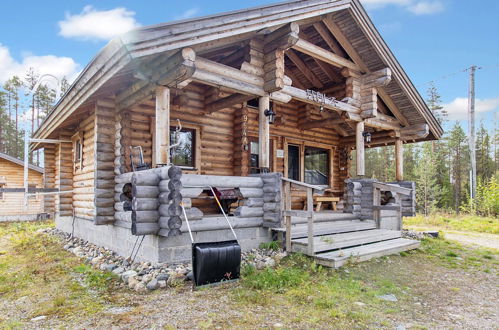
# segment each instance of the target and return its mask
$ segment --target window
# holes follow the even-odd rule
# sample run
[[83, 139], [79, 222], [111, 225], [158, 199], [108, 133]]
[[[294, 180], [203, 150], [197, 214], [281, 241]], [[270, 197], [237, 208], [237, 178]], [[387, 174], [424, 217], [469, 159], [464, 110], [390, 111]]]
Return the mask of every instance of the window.
[[288, 178], [294, 180], [299, 181], [300, 179], [300, 147], [296, 145], [288, 145]]
[[170, 149], [170, 156], [171, 162], [175, 165], [183, 167], [195, 168], [195, 145], [196, 129], [182, 129], [178, 134], [175, 130], [175, 127], [170, 127], [170, 146], [176, 146]]
[[305, 182], [310, 184], [319, 185], [328, 185], [329, 171], [329, 151], [325, 149], [316, 148], [312, 147], [305, 147], [304, 159], [305, 177]]
[[[259, 146], [258, 139], [254, 138], [250, 138], [249, 171], [250, 174], [255, 174], [260, 173], [259, 158]], [[268, 142], [270, 143], [269, 152], [270, 150], [269, 169], [272, 170], [273, 168], [273, 141], [271, 140]]]
[[82, 134], [79, 132], [72, 136], [73, 148], [73, 161], [74, 171], [81, 170], [83, 166], [82, 164], [83, 160], [83, 143]]

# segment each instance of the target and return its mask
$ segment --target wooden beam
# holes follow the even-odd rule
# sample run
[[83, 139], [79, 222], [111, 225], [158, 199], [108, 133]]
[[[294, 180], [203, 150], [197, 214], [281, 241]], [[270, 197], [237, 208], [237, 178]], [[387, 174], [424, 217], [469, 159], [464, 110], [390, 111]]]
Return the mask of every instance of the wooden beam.
[[331, 68], [327, 63], [323, 62], [322, 61], [315, 58], [314, 59], [314, 60], [323, 72], [327, 75], [330, 80], [337, 83], [342, 82], [342, 79], [340, 75], [338, 74], [333, 70]]
[[388, 122], [380, 120], [376, 118], [368, 118], [364, 120], [366, 126], [384, 130], [399, 130], [402, 128], [398, 122]]
[[396, 139], [395, 142], [395, 148], [396, 168], [396, 180], [398, 181], [402, 181], [403, 179], [403, 143], [401, 139]]
[[[331, 18], [323, 20], [324, 25], [326, 26], [343, 48], [351, 59], [353, 60], [353, 62], [359, 66], [360, 71], [369, 72], [368, 68], [365, 64], [362, 59], [350, 43], [348, 39], [344, 35], [340, 28], [335, 24]], [[382, 87], [378, 88], [378, 94], [389, 109], [400, 122], [404, 126], [408, 126], [409, 124], [406, 118], [402, 114], [398, 108]]]
[[128, 108], [140, 102], [151, 95], [154, 91], [157, 85], [176, 87], [184, 82], [189, 80], [195, 71], [194, 62], [196, 58], [195, 52], [189, 48], [184, 48], [173, 55], [163, 64], [157, 68], [152, 68], [150, 72], [146, 73], [150, 80], [140, 80], [131, 85], [131, 86], [116, 96], [116, 102], [120, 110]]
[[342, 57], [346, 58], [347, 54], [345, 52], [334, 38], [331, 37], [330, 34], [327, 29], [322, 22], [318, 22], [314, 24], [313, 25], [315, 29], [330, 48], [334, 53]]
[[270, 167], [270, 127], [268, 119], [264, 112], [270, 108], [270, 99], [267, 95], [259, 98], [259, 167], [269, 169]]
[[228, 108], [236, 104], [240, 104], [250, 100], [254, 98], [254, 96], [250, 95], [246, 95], [237, 93], [224, 98], [219, 99], [205, 106], [204, 112], [207, 113], [213, 113], [218, 111], [222, 109]]
[[313, 86], [318, 88], [322, 88], [323, 86], [322, 82], [319, 79], [309, 68], [303, 61], [294, 51], [290, 49], [286, 53], [287, 56], [296, 66], [303, 74], [306, 78]]
[[288, 68], [286, 71], [286, 75], [287, 75], [291, 78], [293, 85], [294, 85], [299, 88], [304, 89], [305, 89], [305, 86], [303, 85], [292, 71], [292, 70]]
[[334, 66], [341, 68], [346, 67], [355, 70], [360, 71], [360, 69], [355, 63], [331, 52], [302, 39], [300, 39], [292, 48], [296, 50], [323, 61]]
[[364, 122], [358, 122], [356, 126], [356, 157], [357, 155], [356, 164], [357, 176], [364, 176], [365, 174], [365, 159], [364, 136], [363, 137], [364, 130]]
[[169, 163], [170, 126], [170, 90], [165, 87], [161, 86], [156, 88], [156, 96], [155, 119], [155, 138], [154, 140], [155, 144], [154, 148], [155, 152], [155, 165], [165, 165]]
[[355, 107], [344, 102], [329, 99], [325, 98], [324, 103], [311, 99], [306, 91], [295, 87], [290, 86], [286, 86], [282, 89], [282, 93], [286, 94], [297, 100], [301, 101], [305, 103], [310, 104], [317, 106], [322, 106], [326, 109], [337, 111], [342, 111], [354, 114], [358, 114], [360, 112], [359, 108]]

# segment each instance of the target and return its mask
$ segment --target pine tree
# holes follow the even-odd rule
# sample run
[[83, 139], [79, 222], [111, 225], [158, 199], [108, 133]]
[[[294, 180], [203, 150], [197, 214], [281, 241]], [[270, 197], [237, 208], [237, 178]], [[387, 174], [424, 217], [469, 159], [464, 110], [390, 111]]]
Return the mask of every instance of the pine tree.
[[477, 172], [477, 181], [484, 183], [488, 182], [490, 178], [494, 175], [494, 160], [492, 159], [492, 155], [491, 140], [488, 132], [485, 128], [482, 121], [480, 128], [477, 133], [476, 146]]
[[448, 143], [450, 155], [451, 179], [454, 194], [453, 199], [454, 208], [456, 213], [459, 213], [460, 207], [467, 194], [465, 187], [468, 185], [467, 181], [469, 169], [469, 148], [467, 144], [467, 138], [464, 131], [458, 122], [456, 122], [449, 135]]
[[437, 181], [437, 169], [435, 155], [432, 151], [432, 143], [425, 142], [422, 146], [421, 157], [415, 170], [416, 180], [416, 199], [418, 207], [424, 214], [426, 216], [432, 212], [437, 204], [438, 199], [440, 196], [440, 190]]

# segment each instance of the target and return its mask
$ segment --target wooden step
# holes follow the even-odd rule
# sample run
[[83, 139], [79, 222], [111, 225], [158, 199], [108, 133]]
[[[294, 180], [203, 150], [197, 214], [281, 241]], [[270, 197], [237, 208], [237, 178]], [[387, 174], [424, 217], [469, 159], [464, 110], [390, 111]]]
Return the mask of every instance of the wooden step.
[[[352, 213], [332, 212], [324, 211], [326, 212], [315, 212], [314, 215], [314, 223], [325, 222], [336, 221], [355, 220], [359, 220], [358, 216], [353, 215]], [[306, 218], [296, 217], [292, 216], [292, 223], [295, 224], [300, 224], [308, 222]]]
[[338, 268], [349, 262], [360, 262], [387, 255], [398, 253], [400, 252], [418, 248], [421, 245], [419, 241], [401, 238], [389, 240], [365, 245], [331, 252], [320, 253], [315, 255], [315, 259], [317, 263], [328, 267]]
[[[333, 234], [366, 230], [372, 229], [376, 229], [376, 223], [372, 220], [350, 220], [346, 221], [340, 221], [326, 222], [314, 223], [314, 236], [319, 236]], [[292, 239], [299, 238], [307, 237], [308, 229], [306, 224], [299, 224], [297, 225], [293, 225], [291, 230], [292, 234]], [[285, 232], [286, 228], [272, 228], [276, 231]]]
[[[315, 253], [340, 249], [366, 244], [388, 240], [402, 237], [400, 231], [381, 229], [374, 229], [372, 230], [368, 230], [344, 233], [314, 237], [314, 251]], [[292, 239], [292, 251], [295, 252], [307, 253], [308, 238]]]

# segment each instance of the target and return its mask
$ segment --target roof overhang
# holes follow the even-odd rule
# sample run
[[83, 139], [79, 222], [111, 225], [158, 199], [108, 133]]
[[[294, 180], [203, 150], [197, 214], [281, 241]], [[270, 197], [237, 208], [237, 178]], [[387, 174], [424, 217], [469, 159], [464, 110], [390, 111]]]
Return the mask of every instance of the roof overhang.
[[381, 37], [358, 0], [297, 0], [276, 4], [186, 20], [172, 22], [139, 28], [113, 40], [104, 47], [86, 67], [61, 99], [55, 106], [35, 133], [34, 138], [48, 138], [53, 131], [81, 106], [93, 100], [98, 91], [115, 76], [158, 54], [169, 54], [184, 47], [190, 47], [198, 52], [216, 49], [228, 43], [238, 43], [260, 33], [275, 29], [287, 23], [320, 19], [341, 11], [346, 11], [355, 19], [356, 23], [377, 53], [393, 71], [394, 83], [400, 86], [413, 108], [429, 126], [432, 137], [438, 139], [444, 132], [386, 44]]

